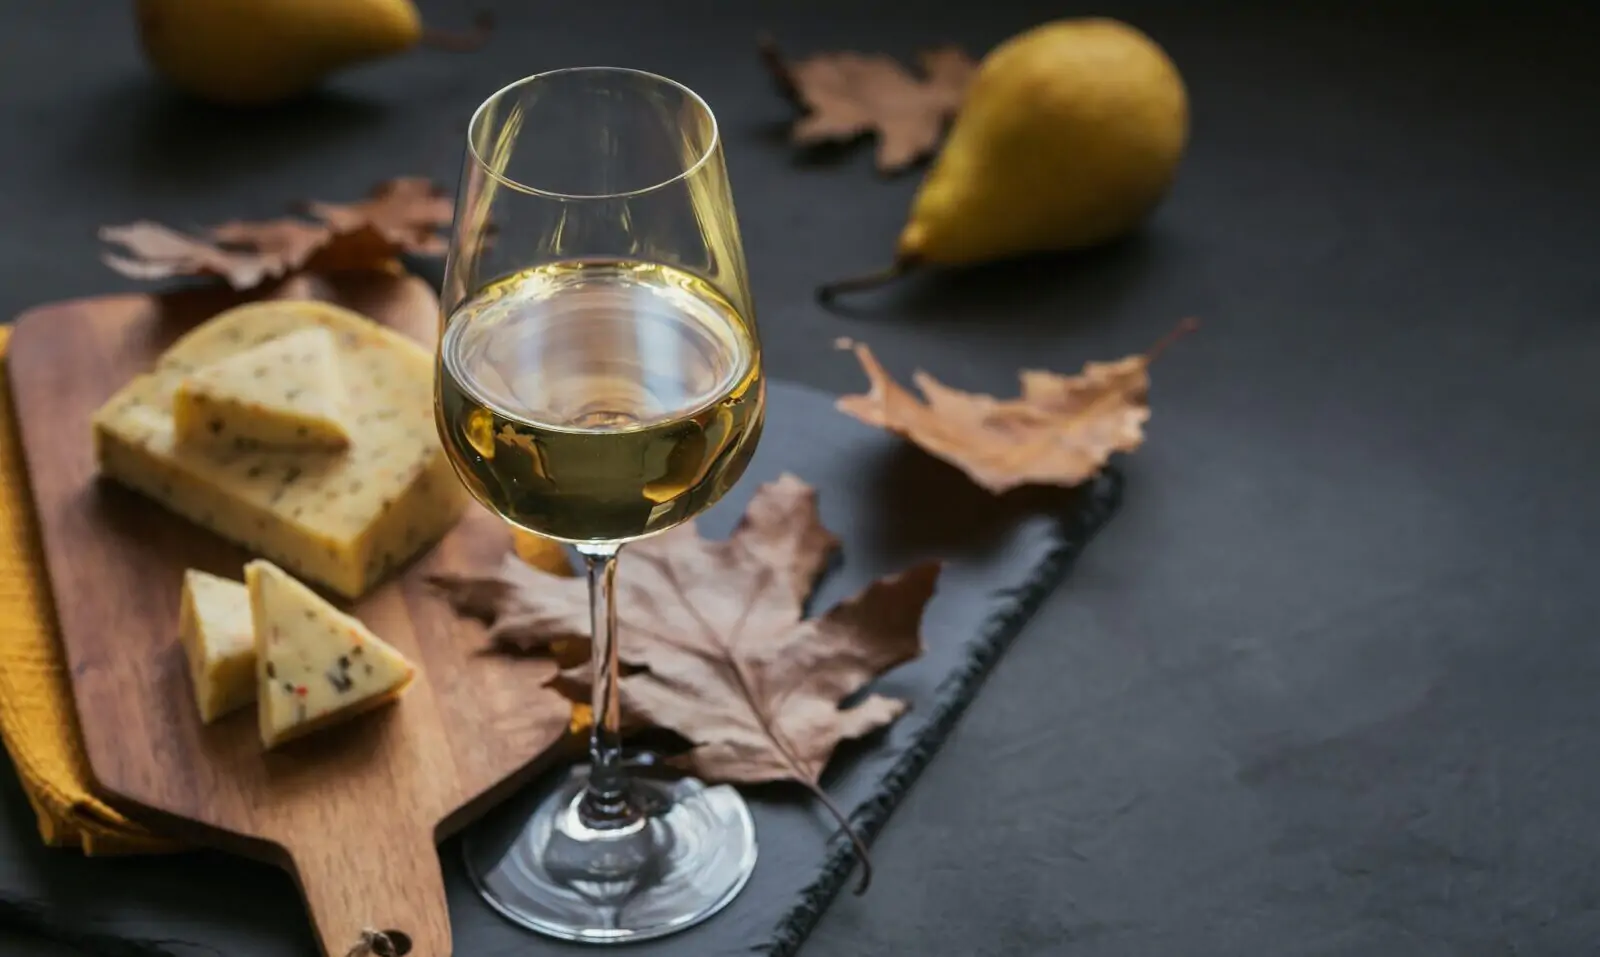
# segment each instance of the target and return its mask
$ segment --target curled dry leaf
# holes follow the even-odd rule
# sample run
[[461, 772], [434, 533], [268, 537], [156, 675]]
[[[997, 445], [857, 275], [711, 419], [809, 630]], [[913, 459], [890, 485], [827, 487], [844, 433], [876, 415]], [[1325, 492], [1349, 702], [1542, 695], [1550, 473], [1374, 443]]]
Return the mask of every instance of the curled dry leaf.
[[244, 290], [299, 271], [330, 273], [373, 270], [396, 271], [398, 254], [441, 255], [447, 246], [438, 231], [451, 223], [451, 200], [425, 179], [402, 177], [379, 185], [365, 201], [349, 204], [310, 203], [306, 210], [320, 222], [283, 218], [261, 221], [230, 221], [194, 237], [148, 221], [100, 229], [101, 240], [123, 248], [125, 254], [105, 253], [105, 264], [126, 277], [145, 280], [204, 275], [219, 276], [233, 288]]
[[448, 245], [438, 232], [452, 225], [453, 201], [450, 195], [425, 177], [399, 177], [381, 184], [363, 201], [347, 204], [335, 204], [314, 201], [306, 205], [307, 212], [323, 222], [336, 234], [348, 233], [369, 227], [399, 250], [417, 255], [436, 256], [445, 254]]
[[[153, 222], [140, 221], [126, 225], [102, 227], [98, 234], [102, 241], [124, 247], [129, 255], [103, 254], [103, 261], [115, 271], [127, 277], [142, 280], [158, 280], [176, 276], [205, 275], [221, 276], [235, 289], [248, 289], [298, 268], [300, 264], [280, 250], [265, 252], [248, 249], [226, 249], [213, 242], [188, 236]], [[230, 230], [244, 224], [229, 224]]]
[[772, 40], [764, 37], [759, 48], [764, 62], [784, 93], [807, 114], [795, 122], [791, 140], [801, 146], [847, 141], [875, 132], [878, 137], [876, 163], [882, 173], [899, 172], [935, 151], [946, 124], [960, 108], [977, 65], [959, 48], [947, 46], [921, 52], [918, 58], [926, 78], [918, 79], [890, 56], [849, 52], [821, 53], [793, 62], [787, 60]]
[[1143, 443], [1143, 425], [1148, 419], [1149, 364], [1173, 341], [1198, 325], [1187, 318], [1148, 352], [1107, 363], [1088, 362], [1081, 373], [1072, 377], [1035, 369], [1021, 372], [1022, 395], [1010, 400], [952, 389], [920, 370], [912, 376], [924, 400], [893, 381], [866, 345], [841, 339], [840, 346], [853, 349], [869, 380], [868, 393], [839, 397], [836, 407], [860, 421], [895, 433], [965, 472], [975, 483], [997, 494], [1025, 485], [1074, 486], [1096, 475], [1114, 452], [1132, 452]]
[[[905, 701], [869, 693], [842, 707], [877, 676], [921, 654], [921, 615], [935, 588], [940, 567], [930, 562], [879, 580], [819, 617], [804, 620], [804, 603], [838, 543], [820, 522], [813, 488], [787, 474], [758, 490], [737, 529], [723, 542], [700, 538], [692, 523], [631, 545], [622, 554], [618, 580], [619, 654], [634, 670], [620, 684], [623, 708], [635, 720], [674, 731], [695, 745], [683, 762], [703, 779], [731, 783], [798, 782], [819, 798], [843, 825], [863, 857], [863, 888], [870, 873], [864, 845], [820, 787], [821, 773], [838, 744], [885, 727], [906, 710]], [[589, 614], [585, 581], [547, 575], [509, 557], [496, 575], [435, 577], [459, 613], [486, 620], [492, 644], [518, 654], [555, 649], [556, 643], [587, 642]], [[580, 701], [589, 685], [587, 668], [569, 669], [557, 686]]]

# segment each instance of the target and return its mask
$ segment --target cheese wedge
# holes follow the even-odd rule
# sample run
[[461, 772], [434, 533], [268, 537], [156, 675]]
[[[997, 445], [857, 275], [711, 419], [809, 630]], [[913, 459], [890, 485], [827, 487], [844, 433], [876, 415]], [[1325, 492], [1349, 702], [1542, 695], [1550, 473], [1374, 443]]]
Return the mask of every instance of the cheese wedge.
[[179, 443], [250, 443], [285, 448], [316, 448], [339, 450], [349, 446], [351, 435], [345, 424], [346, 397], [335, 334], [321, 325], [292, 332], [204, 366], [178, 383], [173, 399], [174, 426]]
[[188, 659], [192, 685], [201, 719], [207, 723], [254, 701], [256, 697], [256, 652], [253, 623], [247, 589], [243, 584], [193, 569], [185, 571], [179, 623], [179, 637]]
[[414, 677], [415, 668], [396, 650], [377, 637], [358, 620], [338, 610], [271, 562], [256, 559], [244, 567], [255, 636], [258, 713], [262, 743], [267, 749], [395, 700]]
[[[432, 412], [432, 355], [419, 345], [348, 310], [318, 301], [265, 301], [226, 311], [180, 338], [148, 374], [138, 376], [105, 403], [92, 419], [96, 452], [102, 474], [144, 494], [189, 519], [345, 596], [359, 597], [392, 570], [440, 538], [458, 519], [468, 498], [437, 439]], [[178, 443], [172, 402], [179, 385], [199, 369], [296, 331], [322, 328], [333, 334], [347, 399], [350, 445], [343, 453], [266, 448], [242, 440], [237, 447]]]

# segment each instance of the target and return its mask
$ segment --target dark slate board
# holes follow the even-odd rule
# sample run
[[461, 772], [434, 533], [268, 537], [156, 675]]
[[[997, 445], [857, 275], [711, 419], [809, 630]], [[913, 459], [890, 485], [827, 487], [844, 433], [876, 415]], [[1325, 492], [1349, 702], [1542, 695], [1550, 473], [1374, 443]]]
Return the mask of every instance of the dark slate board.
[[[824, 785], [870, 840], [956, 722], [989, 668], [1117, 505], [1122, 480], [1112, 471], [1079, 491], [1025, 491], [997, 499], [971, 486], [957, 471], [901, 442], [839, 414], [828, 395], [792, 383], [771, 385], [768, 425], [759, 452], [741, 485], [701, 520], [704, 534], [720, 538], [730, 530], [757, 485], [788, 471], [818, 487], [823, 520], [843, 541], [841, 556], [811, 599], [814, 610], [825, 609], [878, 577], [932, 557], [946, 560], [938, 592], [925, 615], [926, 656], [884, 677], [876, 689], [912, 701], [912, 710], [884, 734], [843, 751], [830, 767]], [[0, 834], [0, 896], [49, 901], [55, 927], [94, 927], [133, 937], [180, 939], [235, 957], [302, 957], [313, 949], [300, 904], [287, 878], [269, 868], [215, 854], [100, 861], [38, 847], [30, 809], [12, 781], [0, 793], [6, 822]], [[723, 914], [684, 934], [627, 948], [641, 957], [688, 953], [714, 957], [762, 951], [781, 957], [794, 951], [833, 895], [850, 880], [855, 856], [824, 811], [806, 802], [797, 789], [778, 786], [750, 791], [761, 851], [756, 873], [743, 893]], [[442, 844], [457, 954], [481, 957], [593, 950], [538, 938], [498, 917], [478, 898], [463, 868], [458, 839]], [[536, 788], [496, 809], [481, 826], [492, 826], [499, 815], [525, 815]], [[0, 910], [0, 943], [7, 943], [5, 912]]]

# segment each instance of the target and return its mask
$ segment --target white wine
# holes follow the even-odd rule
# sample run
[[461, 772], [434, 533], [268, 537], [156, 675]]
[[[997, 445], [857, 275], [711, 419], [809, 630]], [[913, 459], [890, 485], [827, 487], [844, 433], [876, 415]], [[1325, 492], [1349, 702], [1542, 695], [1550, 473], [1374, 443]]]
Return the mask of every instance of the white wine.
[[763, 422], [764, 398], [760, 350], [751, 326], [730, 301], [700, 277], [663, 265], [643, 262], [578, 260], [542, 265], [489, 285], [451, 314], [441, 340], [436, 381], [438, 427], [448, 455], [468, 489], [487, 506], [517, 526], [569, 542], [620, 542], [665, 530], [703, 511], [739, 479], [756, 445]]

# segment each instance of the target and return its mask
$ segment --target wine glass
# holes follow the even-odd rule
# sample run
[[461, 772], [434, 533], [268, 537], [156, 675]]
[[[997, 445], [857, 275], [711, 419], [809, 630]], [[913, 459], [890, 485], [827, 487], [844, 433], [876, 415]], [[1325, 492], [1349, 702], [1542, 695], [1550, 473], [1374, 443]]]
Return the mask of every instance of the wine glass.
[[512, 83], [481, 104], [471, 121], [442, 296], [444, 311], [436, 374], [436, 425], [458, 476], [476, 498], [514, 526], [568, 543], [587, 561], [592, 615], [593, 726], [589, 761], [545, 798], [514, 840], [467, 840], [468, 865], [487, 901], [510, 919], [559, 938], [600, 943], [644, 939], [686, 928], [718, 911], [743, 888], [757, 857], [752, 820], [742, 798], [730, 787], [629, 776], [621, 746], [614, 582], [619, 551], [627, 542], [672, 528], [711, 506], [741, 476], [761, 434], [766, 394], [742, 248], [714, 115], [701, 97], [676, 82], [643, 71], [580, 67], [541, 74]]

